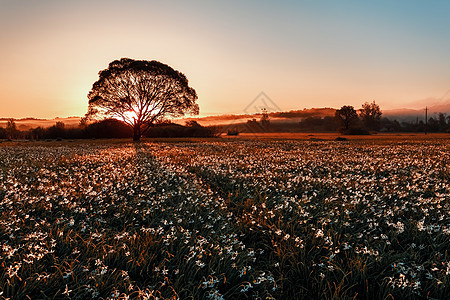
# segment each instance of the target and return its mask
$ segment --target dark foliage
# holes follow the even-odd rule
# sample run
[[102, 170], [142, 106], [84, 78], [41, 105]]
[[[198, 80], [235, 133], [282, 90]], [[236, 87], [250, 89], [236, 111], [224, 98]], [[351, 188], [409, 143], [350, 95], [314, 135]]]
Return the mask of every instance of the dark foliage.
[[1, 127], [0, 128], [0, 139], [6, 139], [8, 138], [8, 134], [5, 128]]
[[67, 136], [67, 132], [65, 128], [65, 126], [63, 122], [57, 122], [56, 124], [48, 128], [47, 127], [46, 134], [48, 138], [66, 138]]
[[93, 138], [127, 138], [132, 137], [133, 132], [131, 128], [122, 122], [118, 120], [114, 119], [106, 119], [106, 120], [98, 122], [93, 123], [86, 127], [85, 132], [88, 137]]
[[[52, 126], [47, 128], [38, 127], [27, 131], [18, 131], [14, 138], [37, 140], [50, 139], [54, 140], [69, 139], [83, 139], [122, 138], [129, 138], [133, 137], [133, 132], [132, 128], [120, 120], [114, 119], [108, 119], [96, 122], [91, 124], [87, 124], [83, 122], [77, 127], [66, 127], [61, 121]], [[160, 137], [212, 137], [217, 136], [215, 128], [202, 126], [194, 121], [190, 121], [184, 126], [168, 122], [161, 123], [156, 125], [149, 130], [145, 136], [153, 138]], [[0, 126], [0, 139], [5, 139], [9, 138], [8, 131]]]
[[346, 105], [348, 106], [343, 106], [338, 110], [336, 111], [335, 116], [336, 121], [341, 127], [340, 131], [347, 131], [352, 127], [353, 127], [358, 120], [358, 116], [356, 111], [353, 106], [352, 106]]
[[186, 113], [198, 114], [199, 108], [196, 102], [197, 98], [196, 91], [188, 85], [188, 81], [185, 75], [158, 61], [143, 61], [124, 58], [109, 63], [108, 68], [99, 72], [99, 80], [94, 83], [88, 95], [89, 101], [89, 108], [86, 117], [108, 117], [121, 119], [133, 129], [133, 139], [138, 140], [143, 135], [155, 124], [168, 117], [177, 117], [182, 116]]
[[382, 113], [380, 107], [373, 101], [372, 103], [366, 102], [363, 104], [361, 109], [360, 110], [360, 116], [363, 123], [366, 129], [371, 130], [378, 131], [380, 128], [380, 122]]
[[350, 128], [346, 130], [340, 130], [341, 133], [347, 135], [367, 135], [371, 134], [365, 129], [360, 127], [356, 127], [354, 128]]
[[156, 138], [162, 137], [163, 138], [186, 137], [213, 137], [217, 135], [214, 128], [203, 127], [194, 121], [190, 121], [184, 126], [178, 124], [168, 123], [159, 124], [149, 129], [145, 137]]
[[[260, 120], [255, 119], [242, 123], [227, 125], [205, 127], [194, 121], [190, 121], [184, 126], [168, 122], [157, 122], [144, 136], [153, 138], [160, 137], [213, 137], [224, 133], [228, 135], [238, 135], [239, 133], [272, 132], [284, 133], [289, 132], [333, 132], [339, 129], [342, 134], [355, 135], [364, 135], [369, 134], [370, 127], [364, 126], [364, 120], [354, 119], [348, 129], [343, 126], [339, 128], [335, 118], [329, 116], [321, 117], [306, 117], [299, 122], [291, 120], [269, 120], [268, 115], [263, 116]], [[28, 130], [20, 130], [22, 125], [16, 126], [15, 119], [3, 119], [8, 122], [6, 128], [0, 127], [0, 139], [29, 139], [33, 140], [48, 139], [126, 138], [133, 138], [133, 131], [130, 126], [116, 119], [107, 119], [89, 124], [84, 117], [78, 127], [67, 127], [63, 122], [58, 122], [53, 126], [46, 128], [39, 127]], [[383, 117], [376, 122], [380, 132], [450, 132], [450, 116], [444, 113], [437, 113], [428, 119], [427, 123], [418, 119], [412, 122], [401, 122]]]
[[[19, 132], [19, 138], [36, 140], [49, 139], [79, 139], [102, 138], [128, 138], [132, 137], [132, 130], [129, 126], [118, 120], [114, 119], [107, 119], [90, 124], [77, 127], [66, 127], [63, 122], [58, 122], [53, 126], [46, 128], [39, 127], [26, 131]], [[1, 136], [1, 132], [2, 128], [0, 128], [0, 138]]]
[[328, 131], [335, 131], [336, 129], [336, 124], [333, 118], [329, 116], [323, 118], [315, 117], [310, 117], [303, 120], [299, 124], [302, 130], [307, 131], [315, 132]]
[[238, 136], [239, 134], [240, 133], [236, 130], [228, 130], [227, 133], [228, 136]]
[[14, 139], [18, 137], [19, 135], [19, 131], [16, 126], [15, 120], [11, 118], [11, 119], [8, 120], [6, 127], [7, 138], [12, 139]]

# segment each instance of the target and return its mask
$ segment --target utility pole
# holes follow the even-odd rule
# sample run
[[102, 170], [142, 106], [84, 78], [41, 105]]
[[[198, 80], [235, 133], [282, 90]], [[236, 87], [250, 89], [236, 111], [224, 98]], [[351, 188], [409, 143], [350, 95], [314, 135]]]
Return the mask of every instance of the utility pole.
[[427, 108], [426, 106], [425, 113], [425, 135], [427, 135], [427, 125], [428, 121], [427, 114]]

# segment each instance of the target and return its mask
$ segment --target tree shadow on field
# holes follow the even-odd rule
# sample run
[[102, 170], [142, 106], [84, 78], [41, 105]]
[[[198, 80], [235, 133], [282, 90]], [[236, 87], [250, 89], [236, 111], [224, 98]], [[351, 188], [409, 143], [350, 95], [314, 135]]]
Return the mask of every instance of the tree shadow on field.
[[[138, 171], [139, 177], [145, 174], [148, 175], [149, 173], [156, 174], [160, 174], [156, 170], [163, 168], [162, 164], [158, 159], [154, 152], [155, 148], [154, 149], [150, 143], [150, 145], [146, 142], [138, 141], [140, 142], [133, 142], [134, 152], [134, 156], [133, 161], [134, 165]], [[160, 176], [162, 175], [157, 175]]]
[[142, 167], [147, 159], [151, 159], [151, 161], [156, 162], [156, 157], [151, 153], [151, 149], [150, 148], [145, 142], [140, 141], [138, 142], [133, 142], [133, 146], [135, 151], [135, 164], [138, 166]]

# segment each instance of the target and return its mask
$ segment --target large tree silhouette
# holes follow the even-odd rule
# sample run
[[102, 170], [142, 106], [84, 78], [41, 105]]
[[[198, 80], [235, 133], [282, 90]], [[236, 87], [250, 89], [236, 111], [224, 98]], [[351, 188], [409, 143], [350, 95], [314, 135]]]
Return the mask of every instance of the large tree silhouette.
[[108, 68], [99, 72], [99, 78], [93, 85], [88, 95], [89, 107], [85, 118], [118, 118], [133, 128], [133, 140], [138, 141], [142, 135], [146, 133], [153, 124], [168, 117], [177, 117], [182, 116], [186, 113], [197, 114], [199, 110], [196, 91], [188, 85], [188, 81], [185, 75], [158, 61], [146, 61], [123, 58], [109, 63]]

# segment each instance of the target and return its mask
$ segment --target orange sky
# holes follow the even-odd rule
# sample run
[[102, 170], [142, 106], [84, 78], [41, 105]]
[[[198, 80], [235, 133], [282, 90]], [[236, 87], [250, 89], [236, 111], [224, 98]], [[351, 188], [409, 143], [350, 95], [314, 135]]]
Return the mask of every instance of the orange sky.
[[378, 1], [374, 2], [348, 1], [228, 1], [223, 3], [207, 1], [172, 1], [165, 3], [158, 1], [50, 1], [0, 0], [0, 117], [30, 117], [47, 118], [85, 115], [87, 108], [87, 93], [98, 77], [98, 71], [107, 67], [110, 61], [124, 57], [161, 61], [184, 73], [198, 93], [201, 114], [242, 113], [246, 106], [263, 90], [281, 110], [301, 109], [307, 107], [338, 107], [348, 104], [358, 107], [365, 101], [374, 100], [386, 109], [422, 105], [422, 100], [430, 98], [427, 103], [438, 101], [450, 88], [450, 18], [446, 15], [450, 9], [450, 3], [445, 1]]

